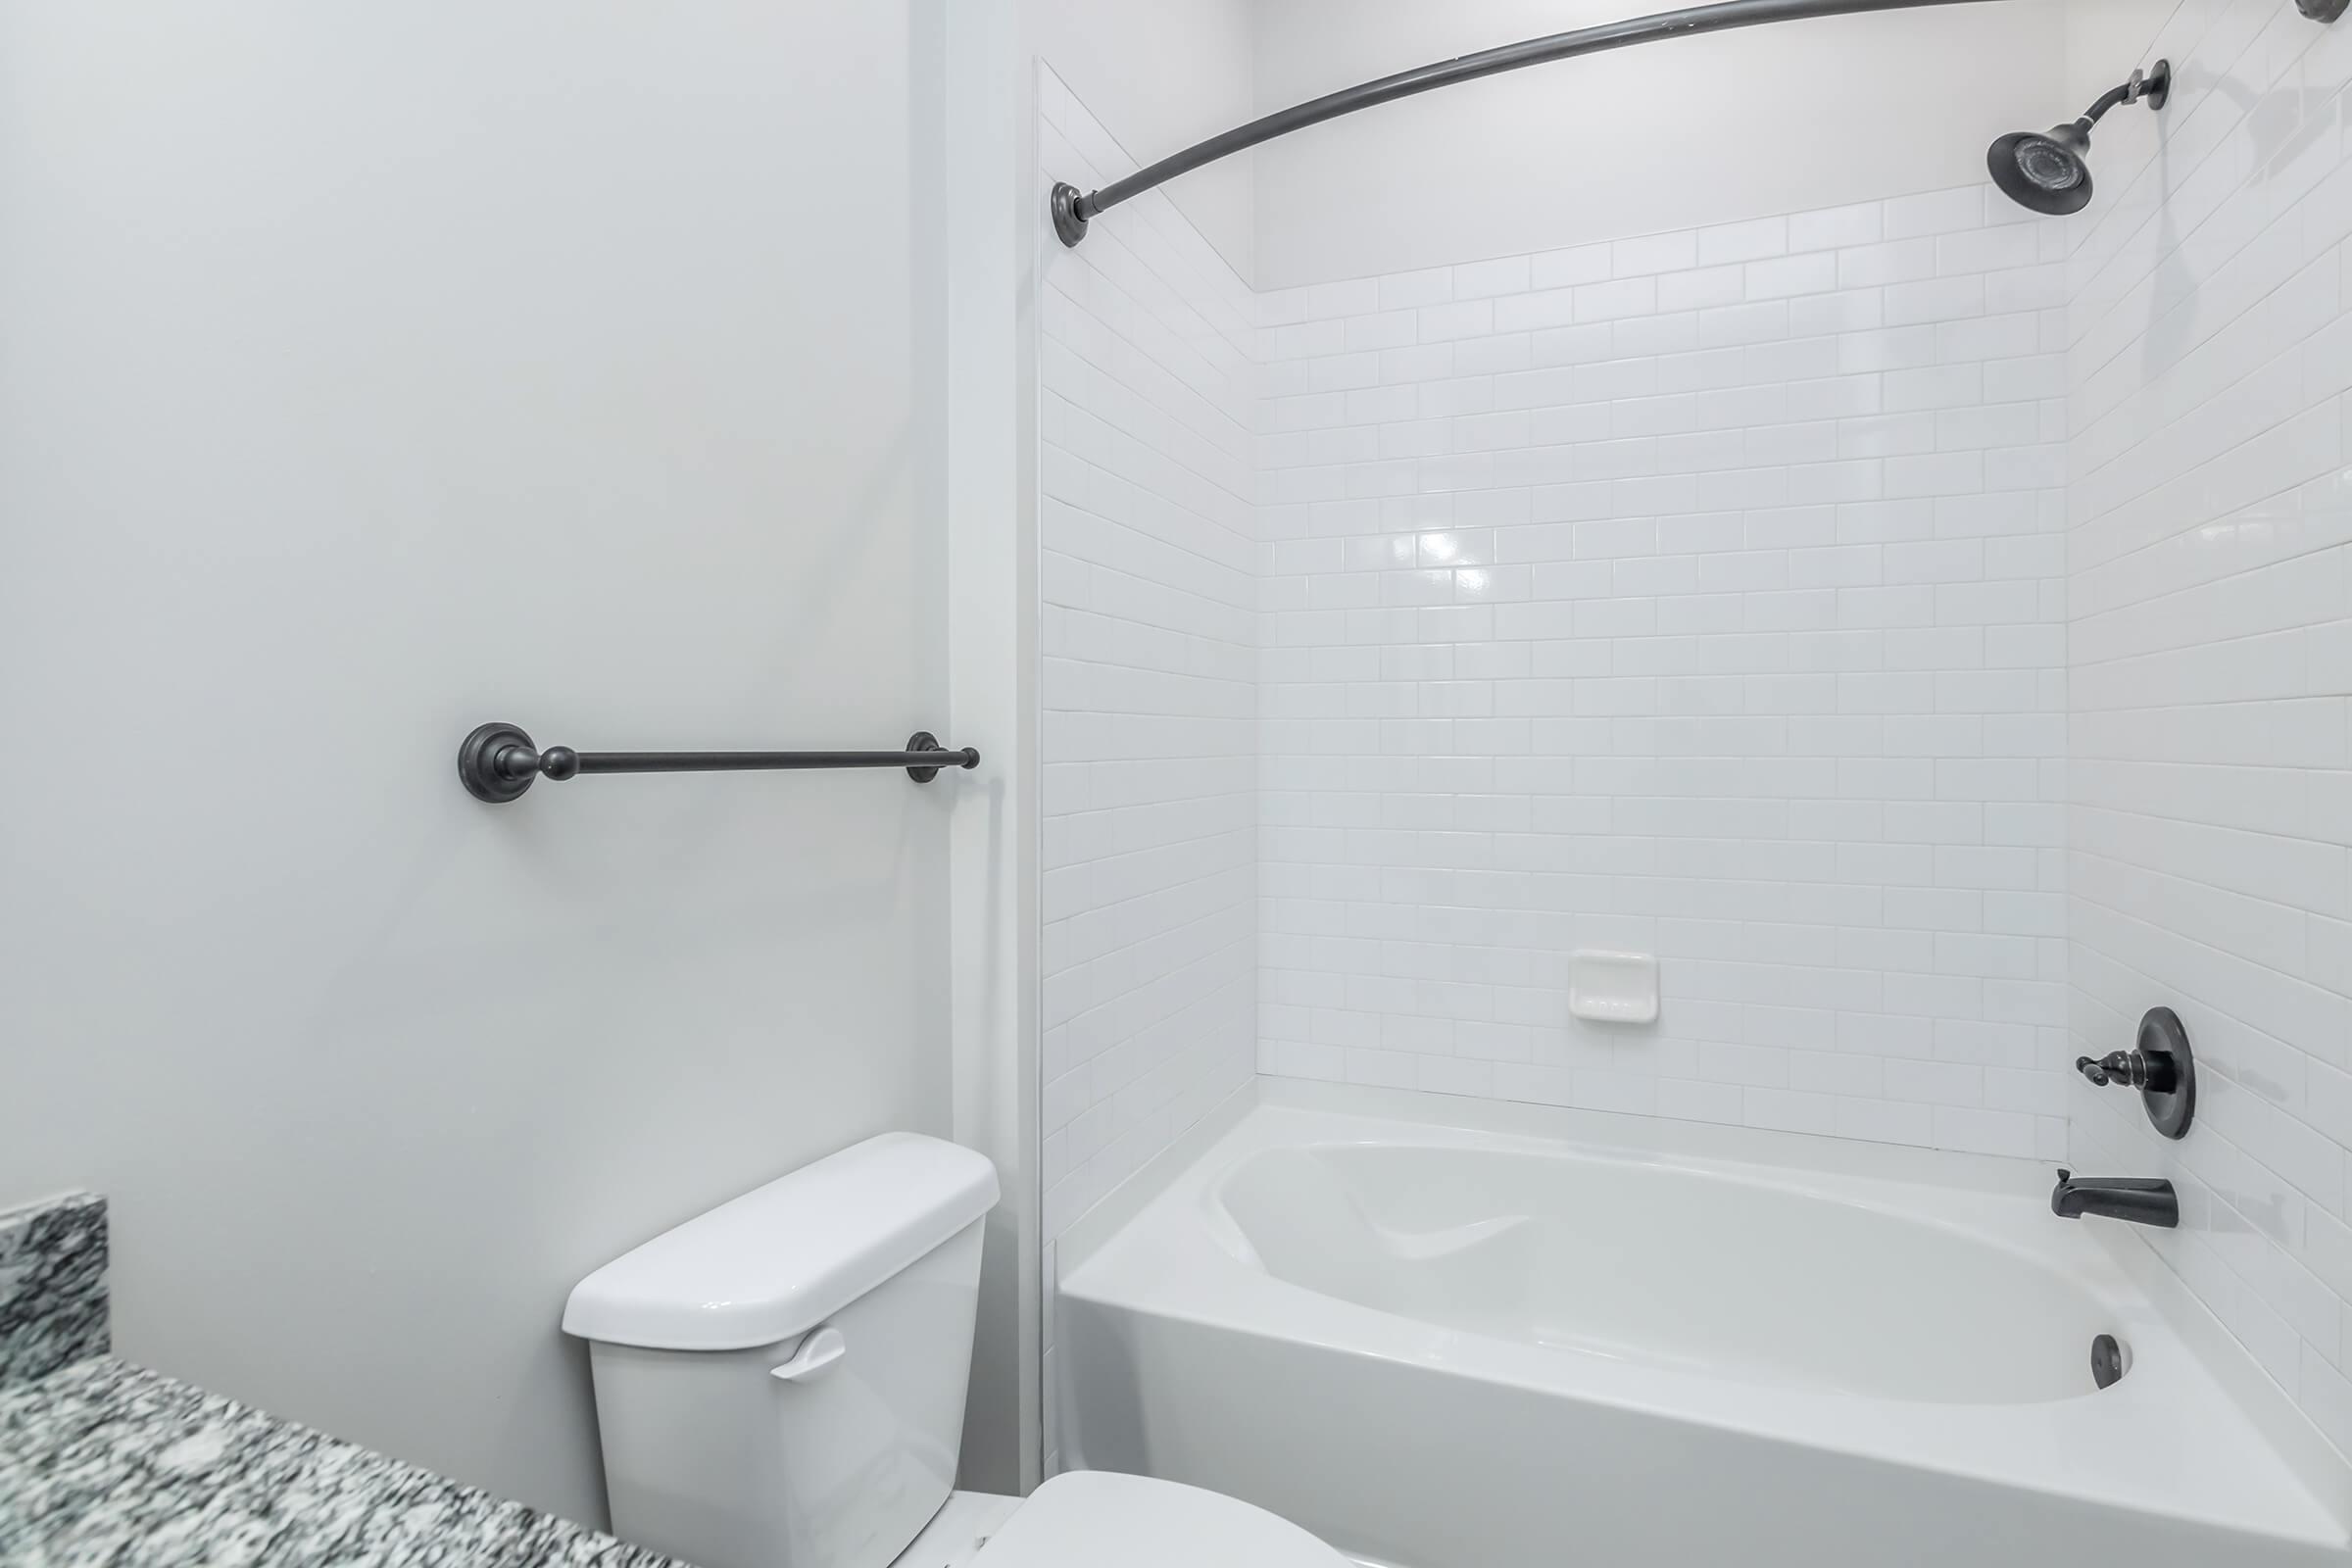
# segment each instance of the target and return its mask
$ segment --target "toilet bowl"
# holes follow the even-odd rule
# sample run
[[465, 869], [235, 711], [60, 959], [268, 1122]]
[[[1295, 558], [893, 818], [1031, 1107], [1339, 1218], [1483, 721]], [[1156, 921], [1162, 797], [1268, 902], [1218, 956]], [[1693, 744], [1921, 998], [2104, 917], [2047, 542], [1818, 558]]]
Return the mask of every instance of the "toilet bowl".
[[993, 1165], [975, 1152], [921, 1135], [893, 1133], [865, 1141], [687, 1221], [597, 1270], [573, 1290], [564, 1329], [588, 1342], [614, 1534], [705, 1568], [1179, 1568], [1211, 1561], [1243, 1568], [1344, 1568], [1345, 1559], [1306, 1532], [1247, 1503], [1190, 1487], [1127, 1475], [1078, 1472], [1050, 1480], [1025, 1502], [954, 1493], [977, 1303], [984, 1217], [999, 1197]]

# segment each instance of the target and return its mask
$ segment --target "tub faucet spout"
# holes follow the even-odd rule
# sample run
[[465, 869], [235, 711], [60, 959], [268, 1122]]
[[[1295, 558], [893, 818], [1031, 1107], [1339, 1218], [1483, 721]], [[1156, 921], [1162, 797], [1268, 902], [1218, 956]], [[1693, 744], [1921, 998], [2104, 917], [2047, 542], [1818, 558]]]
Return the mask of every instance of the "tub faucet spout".
[[2178, 1228], [2180, 1212], [2176, 1191], [2170, 1180], [2131, 1178], [2079, 1178], [2062, 1168], [2051, 1197], [2051, 1210], [2060, 1217], [2072, 1219], [2087, 1214], [2102, 1215], [2160, 1228]]

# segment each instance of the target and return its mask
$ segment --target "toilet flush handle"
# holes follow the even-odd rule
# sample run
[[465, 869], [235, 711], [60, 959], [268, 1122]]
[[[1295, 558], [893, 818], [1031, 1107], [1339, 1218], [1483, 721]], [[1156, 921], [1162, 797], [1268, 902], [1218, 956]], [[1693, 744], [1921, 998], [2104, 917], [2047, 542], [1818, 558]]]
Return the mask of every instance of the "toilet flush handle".
[[815, 1380], [831, 1369], [846, 1354], [846, 1341], [838, 1330], [828, 1325], [809, 1333], [792, 1357], [771, 1369], [771, 1377], [786, 1383], [802, 1383]]

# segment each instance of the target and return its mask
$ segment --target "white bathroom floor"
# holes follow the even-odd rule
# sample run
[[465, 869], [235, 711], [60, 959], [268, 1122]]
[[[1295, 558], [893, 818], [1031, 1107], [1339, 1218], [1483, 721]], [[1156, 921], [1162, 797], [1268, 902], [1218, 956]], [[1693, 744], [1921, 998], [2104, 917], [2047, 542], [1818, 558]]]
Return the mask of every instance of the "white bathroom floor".
[[1020, 1505], [1020, 1498], [957, 1490], [916, 1539], [894, 1562], [891, 1568], [963, 1568]]

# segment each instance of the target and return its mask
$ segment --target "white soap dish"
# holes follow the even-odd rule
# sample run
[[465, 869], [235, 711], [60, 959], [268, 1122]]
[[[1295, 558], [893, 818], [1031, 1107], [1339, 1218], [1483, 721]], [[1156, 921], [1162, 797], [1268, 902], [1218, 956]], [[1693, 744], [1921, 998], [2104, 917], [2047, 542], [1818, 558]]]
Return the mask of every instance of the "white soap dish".
[[1569, 1012], [1577, 1018], [1618, 1023], [1650, 1023], [1659, 1015], [1659, 974], [1657, 957], [1646, 954], [1582, 950], [1570, 954]]

